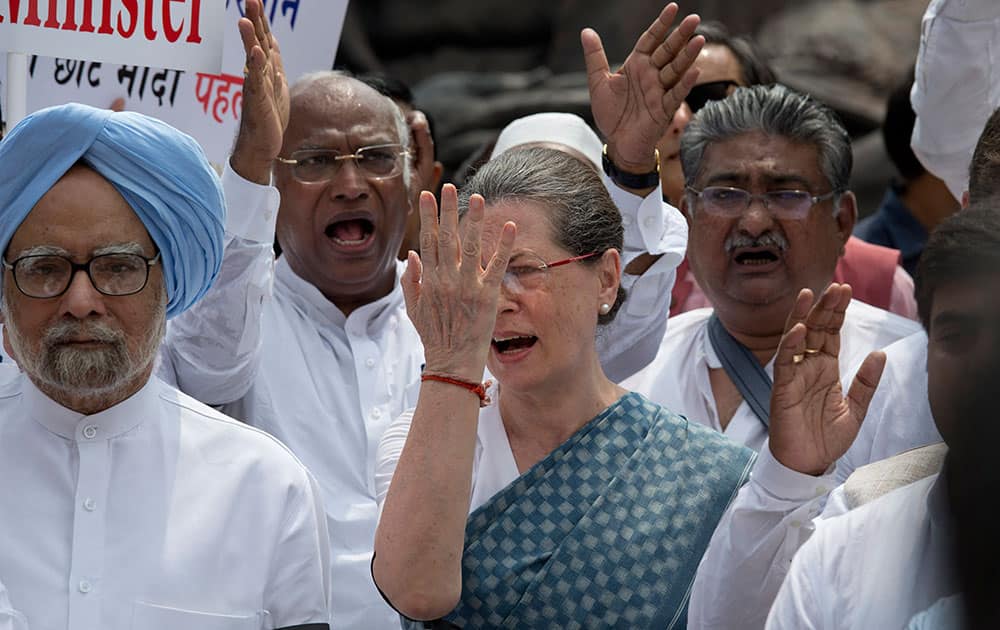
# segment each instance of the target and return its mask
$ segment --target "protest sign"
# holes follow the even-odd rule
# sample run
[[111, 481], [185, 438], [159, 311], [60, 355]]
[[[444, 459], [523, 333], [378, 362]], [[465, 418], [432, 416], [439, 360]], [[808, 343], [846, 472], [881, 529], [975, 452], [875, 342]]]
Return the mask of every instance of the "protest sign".
[[82, 54], [92, 61], [149, 65], [163, 65], [169, 68], [217, 73], [222, 63], [224, 6], [217, 0], [63, 0], [8, 0], [0, 3], [0, 51], [40, 54], [58, 57], [76, 57]]
[[[222, 73], [208, 73], [164, 68], [166, 60], [150, 67], [131, 63], [126, 64], [64, 58], [31, 57], [28, 64], [27, 108], [29, 112], [53, 105], [74, 101], [106, 108], [115, 98], [124, 97], [127, 110], [142, 112], [166, 121], [196, 138], [214, 163], [222, 164], [231, 148], [236, 134], [242, 98], [243, 69], [245, 56], [236, 23], [245, 11], [245, 0], [212, 0], [224, 8], [224, 35]], [[286, 74], [290, 83], [305, 73], [332, 68], [347, 6], [347, 0], [264, 0], [264, 11], [280, 44]], [[6, 77], [0, 64], [0, 84], [4, 84]]]

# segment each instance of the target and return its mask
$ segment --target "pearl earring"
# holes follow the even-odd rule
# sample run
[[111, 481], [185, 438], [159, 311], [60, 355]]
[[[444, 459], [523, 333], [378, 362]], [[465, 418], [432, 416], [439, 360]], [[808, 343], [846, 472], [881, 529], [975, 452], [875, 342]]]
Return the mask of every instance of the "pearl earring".
[[602, 315], [607, 315], [610, 311], [612, 306], [606, 303], [602, 303], [600, 307], [599, 312]]

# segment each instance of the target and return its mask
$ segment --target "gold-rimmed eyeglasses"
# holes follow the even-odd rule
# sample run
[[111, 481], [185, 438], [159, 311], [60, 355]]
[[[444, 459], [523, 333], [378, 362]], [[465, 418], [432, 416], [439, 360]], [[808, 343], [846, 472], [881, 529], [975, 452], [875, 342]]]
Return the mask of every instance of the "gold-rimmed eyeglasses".
[[296, 151], [288, 158], [278, 157], [277, 162], [291, 166], [293, 177], [304, 183], [319, 183], [328, 181], [336, 176], [345, 161], [350, 160], [354, 161], [355, 165], [366, 177], [378, 180], [392, 177], [401, 173], [403, 161], [412, 154], [400, 144], [382, 144], [358, 148], [354, 153], [346, 154], [330, 149], [304, 149]]

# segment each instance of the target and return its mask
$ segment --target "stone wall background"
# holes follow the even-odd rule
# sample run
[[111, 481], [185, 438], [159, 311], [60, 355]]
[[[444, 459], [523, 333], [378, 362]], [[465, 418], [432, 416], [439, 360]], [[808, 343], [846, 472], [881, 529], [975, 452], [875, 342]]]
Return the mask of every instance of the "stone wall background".
[[[419, 106], [434, 117], [439, 158], [445, 163], [448, 178], [513, 118], [540, 111], [572, 111], [589, 119], [589, 106], [578, 32], [587, 25], [600, 32], [610, 60], [623, 60], [640, 32], [655, 18], [663, 4], [649, 0], [437, 0], [421, 2], [402, 0], [354, 0], [350, 5], [338, 56], [338, 64], [356, 72], [384, 72], [413, 86]], [[912, 67], [918, 49], [920, 20], [928, 0], [688, 0], [682, 3], [682, 12], [698, 12], [703, 18], [723, 21], [734, 33], [751, 34], [763, 48], [782, 82], [816, 96], [838, 110], [855, 139], [855, 189], [861, 198], [863, 212], [873, 211], [893, 173], [877, 133], [887, 95]]]

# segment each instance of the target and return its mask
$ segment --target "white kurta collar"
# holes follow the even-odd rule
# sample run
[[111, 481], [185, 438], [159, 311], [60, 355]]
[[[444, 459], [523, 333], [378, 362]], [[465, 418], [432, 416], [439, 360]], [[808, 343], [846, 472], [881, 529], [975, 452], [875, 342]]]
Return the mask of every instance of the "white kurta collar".
[[396, 263], [396, 278], [393, 290], [386, 296], [357, 308], [347, 317], [334, 303], [329, 300], [313, 285], [296, 274], [283, 256], [275, 262], [275, 276], [277, 284], [295, 305], [304, 311], [309, 318], [343, 329], [348, 326], [348, 322], [358, 322], [359, 334], [368, 334], [368, 323], [377, 320], [385, 313], [402, 304], [403, 300], [400, 278], [405, 268], [405, 263]]
[[91, 415], [80, 414], [59, 404], [40, 391], [26, 376], [22, 376], [25, 409], [29, 416], [50, 431], [67, 439], [79, 442], [90, 442], [109, 439], [123, 434], [133, 429], [148, 418], [152, 404], [158, 394], [158, 380], [152, 377], [147, 382], [139, 391], [123, 401], [101, 412]]

